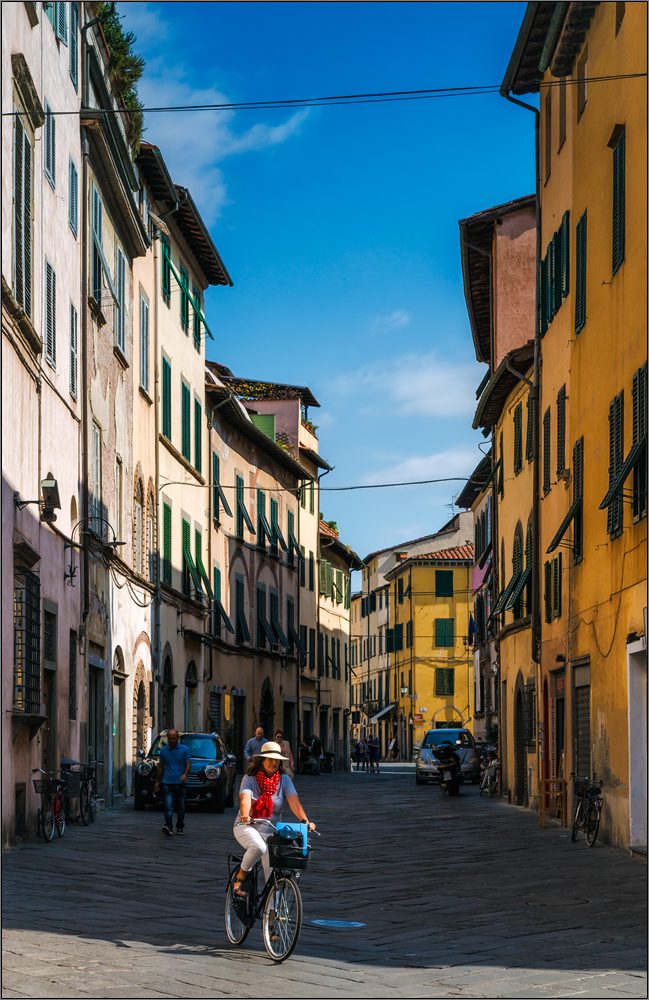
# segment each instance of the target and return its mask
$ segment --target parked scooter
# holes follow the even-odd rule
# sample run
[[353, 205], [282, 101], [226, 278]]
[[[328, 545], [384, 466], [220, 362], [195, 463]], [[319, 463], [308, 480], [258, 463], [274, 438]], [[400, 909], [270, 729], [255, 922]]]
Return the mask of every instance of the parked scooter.
[[439, 781], [443, 790], [448, 792], [449, 796], [458, 795], [462, 778], [460, 760], [451, 741], [446, 741], [437, 747], [430, 747], [430, 750], [439, 763]]

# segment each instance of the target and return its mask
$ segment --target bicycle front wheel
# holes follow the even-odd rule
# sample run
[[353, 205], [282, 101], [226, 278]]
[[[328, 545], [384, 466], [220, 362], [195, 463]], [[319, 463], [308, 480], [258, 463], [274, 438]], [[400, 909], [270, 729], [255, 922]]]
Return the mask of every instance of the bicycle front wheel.
[[65, 828], [65, 806], [63, 798], [59, 793], [55, 799], [55, 820], [57, 833], [59, 837], [63, 836]]
[[597, 838], [600, 820], [600, 810], [596, 802], [591, 802], [588, 807], [585, 824], [586, 838], [587, 845], [592, 848]]
[[41, 831], [46, 842], [51, 842], [54, 835], [55, 820], [54, 815], [54, 804], [52, 795], [49, 795], [43, 798], [41, 812]]
[[490, 798], [493, 798], [497, 790], [497, 779], [494, 775], [490, 780], [488, 788], [488, 793]]
[[577, 803], [575, 807], [573, 819], [572, 834], [571, 836], [572, 842], [576, 842], [578, 831], [582, 824], [583, 804], [581, 798]]
[[83, 825], [88, 826], [92, 822], [91, 811], [89, 788], [87, 784], [81, 784], [80, 793], [80, 815]]
[[[234, 885], [236, 869], [230, 878], [226, 894], [225, 917], [226, 933], [229, 940], [232, 944], [241, 945], [246, 938], [251, 927], [241, 919], [235, 907]], [[237, 901], [237, 907], [242, 913], [242, 903]]]
[[290, 876], [278, 876], [265, 901], [262, 922], [264, 945], [270, 957], [276, 961], [281, 962], [289, 957], [297, 944], [301, 928], [303, 907], [300, 890], [294, 878]]

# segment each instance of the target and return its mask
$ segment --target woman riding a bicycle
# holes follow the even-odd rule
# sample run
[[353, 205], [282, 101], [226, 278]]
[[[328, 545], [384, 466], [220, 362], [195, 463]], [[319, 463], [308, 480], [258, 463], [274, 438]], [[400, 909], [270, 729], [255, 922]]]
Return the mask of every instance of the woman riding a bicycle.
[[[315, 824], [309, 822], [291, 779], [281, 771], [281, 762], [289, 759], [282, 755], [280, 746], [274, 742], [265, 742], [249, 767], [240, 785], [240, 806], [233, 830], [235, 839], [246, 850], [235, 878], [234, 891], [239, 898], [245, 898], [247, 894], [242, 887], [243, 882], [256, 863], [261, 860], [266, 882], [270, 876], [267, 841], [273, 834], [275, 825], [282, 819], [283, 806], [285, 798], [298, 821], [308, 824], [309, 830], [315, 830]], [[255, 826], [250, 825], [251, 820], [255, 820]]]

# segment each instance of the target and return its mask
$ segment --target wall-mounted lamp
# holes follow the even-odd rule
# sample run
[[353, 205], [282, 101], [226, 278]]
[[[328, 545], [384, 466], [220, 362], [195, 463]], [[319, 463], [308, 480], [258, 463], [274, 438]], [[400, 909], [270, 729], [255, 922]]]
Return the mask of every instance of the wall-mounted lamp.
[[61, 509], [57, 479], [47, 479], [40, 482], [42, 495], [41, 499], [29, 501], [21, 500], [19, 492], [14, 492], [14, 502], [18, 509], [22, 510], [27, 506], [31, 504], [38, 504], [41, 508], [41, 512], [40, 519], [47, 523], [52, 523], [56, 520], [55, 509]]

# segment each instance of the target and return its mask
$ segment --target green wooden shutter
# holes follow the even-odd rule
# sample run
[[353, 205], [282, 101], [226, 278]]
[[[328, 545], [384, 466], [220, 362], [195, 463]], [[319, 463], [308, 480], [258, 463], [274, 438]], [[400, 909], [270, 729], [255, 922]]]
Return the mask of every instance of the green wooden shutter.
[[195, 458], [194, 465], [197, 472], [201, 474], [202, 468], [202, 408], [199, 401], [195, 399], [195, 443]]
[[191, 394], [188, 386], [183, 381], [181, 391], [182, 395], [181, 406], [181, 424], [182, 428], [181, 435], [181, 448], [183, 457], [188, 461], [191, 461], [191, 439], [190, 435], [191, 425]]
[[162, 431], [163, 435], [167, 440], [171, 440], [172, 429], [171, 422], [171, 366], [167, 360], [163, 357], [162, 364]]
[[633, 469], [633, 513], [634, 519], [641, 516], [647, 512], [647, 464], [646, 460], [647, 414], [647, 362], [633, 374], [633, 445], [644, 441], [642, 452]]
[[526, 442], [526, 459], [528, 462], [533, 460], [533, 402], [531, 396], [528, 394], [527, 403], [527, 419]]
[[562, 303], [562, 298], [563, 276], [562, 272], [563, 258], [562, 235], [561, 228], [555, 232], [552, 241], [553, 252], [552, 252], [554, 269], [553, 278], [553, 315], [556, 315], [560, 308]]
[[548, 265], [547, 256], [540, 261], [538, 278], [539, 290], [539, 330], [542, 338], [547, 331], [547, 269]]
[[435, 619], [435, 645], [438, 647], [445, 645], [445, 620], [441, 619]]
[[587, 214], [585, 210], [576, 227], [576, 266], [575, 289], [575, 332], [579, 333], [584, 326], [586, 321], [587, 264]]
[[551, 424], [551, 417], [550, 408], [548, 407], [545, 412], [543, 420], [543, 489], [546, 496], [550, 491], [551, 486], [550, 467], [550, 446]]
[[583, 478], [584, 474], [583, 465], [583, 437], [576, 442], [573, 448], [573, 501], [578, 500], [582, 501], [575, 513], [573, 520], [573, 559], [575, 563], [580, 562], [583, 556]]
[[187, 332], [189, 323], [189, 275], [181, 261], [180, 266], [181, 287], [180, 308], [181, 327]]
[[170, 242], [167, 236], [163, 234], [160, 236], [162, 249], [161, 286], [163, 299], [168, 306], [170, 304], [171, 290]]
[[274, 414], [250, 414], [251, 421], [255, 427], [269, 437], [272, 441], [276, 441], [276, 429], [275, 425], [276, 419]]
[[394, 629], [394, 650], [395, 652], [403, 650], [403, 634], [404, 630], [403, 628], [403, 624], [395, 624]]
[[544, 565], [545, 577], [545, 591], [544, 595], [545, 613], [545, 619], [546, 623], [550, 623], [552, 619], [552, 560], [547, 560]]
[[554, 315], [554, 298], [555, 276], [554, 245], [552, 239], [547, 247], [546, 256], [547, 263], [546, 274], [546, 324], [549, 326]]
[[219, 520], [220, 509], [219, 498], [219, 493], [215, 484], [219, 483], [220, 479], [220, 459], [216, 452], [212, 452], [212, 475], [213, 489], [212, 493], [213, 501], [213, 508], [212, 515], [214, 519]]
[[435, 570], [435, 597], [452, 597], [454, 592], [453, 586], [454, 580], [454, 574], [452, 570]]
[[623, 261], [625, 254], [625, 131], [624, 128], [613, 150], [613, 208], [612, 231], [612, 273], [615, 274]]
[[499, 441], [499, 460], [498, 485], [498, 492], [502, 498], [504, 494], [504, 456], [503, 435], [501, 431]]
[[[609, 409], [609, 488], [613, 485], [616, 475], [624, 460], [623, 445], [623, 391], [611, 403]], [[623, 526], [623, 509], [622, 496], [618, 495], [608, 506], [608, 523], [607, 528], [609, 535], [617, 534]]]
[[514, 413], [514, 471], [516, 475], [522, 470], [523, 464], [522, 435], [522, 404], [519, 403], [515, 408]]
[[322, 595], [326, 594], [327, 580], [327, 565], [326, 561], [321, 559], [319, 565], [319, 586], [320, 594]]
[[163, 502], [163, 582], [170, 586], [172, 583], [172, 515], [171, 507], [167, 504]]
[[183, 554], [182, 565], [183, 569], [182, 576], [182, 590], [184, 594], [189, 594], [189, 566], [184, 552], [189, 551], [191, 534], [191, 528], [189, 522], [182, 518], [182, 540]]
[[570, 212], [566, 211], [563, 216], [560, 230], [561, 238], [561, 296], [563, 300], [569, 292], [570, 262], [570, 227], [569, 223], [570, 217]]
[[557, 401], [557, 477], [559, 477], [565, 472], [565, 424], [566, 412], [565, 408], [566, 396], [566, 387], [565, 383], [558, 392]]

